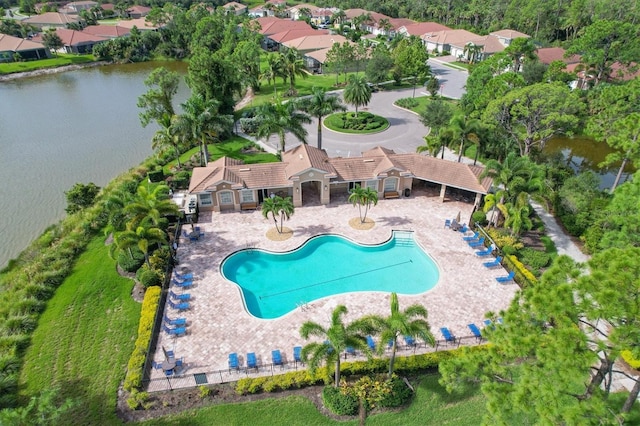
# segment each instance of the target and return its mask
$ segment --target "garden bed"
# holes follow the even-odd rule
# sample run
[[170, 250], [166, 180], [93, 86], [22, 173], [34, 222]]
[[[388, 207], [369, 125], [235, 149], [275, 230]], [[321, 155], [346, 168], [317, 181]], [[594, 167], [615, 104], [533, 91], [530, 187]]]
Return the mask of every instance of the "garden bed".
[[363, 134], [368, 134], [377, 133], [386, 130], [389, 126], [388, 120], [383, 117], [366, 112], [357, 112], [357, 116], [355, 112], [345, 112], [333, 114], [327, 117], [324, 122], [324, 125], [331, 130], [344, 133]]

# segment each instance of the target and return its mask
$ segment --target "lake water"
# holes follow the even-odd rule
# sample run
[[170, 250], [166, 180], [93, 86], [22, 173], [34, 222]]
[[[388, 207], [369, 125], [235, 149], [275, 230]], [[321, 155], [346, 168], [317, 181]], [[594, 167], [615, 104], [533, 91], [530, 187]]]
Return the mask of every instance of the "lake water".
[[[64, 192], [78, 182], [84, 183], [93, 182], [101, 187], [122, 172], [138, 164], [152, 153], [150, 141], [156, 129], [154, 124], [142, 129], [138, 117], [137, 98], [147, 90], [143, 82], [155, 67], [162, 66], [185, 73], [186, 64], [172, 62], [135, 64], [99, 67], [4, 82], [0, 82], [0, 181], [2, 185], [0, 201], [1, 222], [0, 267], [4, 267], [10, 259], [15, 257], [47, 227], [64, 217], [66, 204]], [[188, 88], [183, 84], [176, 100], [182, 103], [188, 96]]]

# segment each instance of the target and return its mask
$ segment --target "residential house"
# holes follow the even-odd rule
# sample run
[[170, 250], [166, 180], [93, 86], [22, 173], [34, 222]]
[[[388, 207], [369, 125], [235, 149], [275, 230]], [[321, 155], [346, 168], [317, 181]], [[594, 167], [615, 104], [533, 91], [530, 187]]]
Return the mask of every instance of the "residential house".
[[318, 50], [309, 52], [304, 55], [304, 59], [306, 64], [307, 69], [311, 72], [315, 74], [322, 74], [324, 71], [324, 66], [327, 59], [327, 55], [331, 48], [326, 48]]
[[[82, 54], [91, 53], [94, 45], [107, 41], [109, 38], [73, 30], [61, 28], [57, 28], [56, 33], [62, 41], [63, 47], [58, 50], [61, 53], [67, 53]], [[42, 41], [42, 32], [33, 39], [38, 41]]]
[[504, 51], [505, 47], [496, 36], [488, 35], [486, 36], [479, 36], [473, 39], [451, 44], [450, 54], [460, 59], [471, 60], [468, 45], [474, 45], [479, 47], [479, 52], [475, 53], [474, 61], [477, 62], [481, 61], [497, 53]]
[[428, 51], [436, 53], [450, 52], [450, 54], [456, 57], [459, 56], [452, 51], [452, 45], [465, 45], [473, 39], [476, 39], [480, 36], [469, 31], [461, 29], [456, 29], [454, 30], [446, 30], [423, 34], [421, 38]]
[[42, 30], [45, 30], [51, 28], [64, 28], [68, 25], [74, 23], [78, 24], [81, 23], [81, 19], [76, 15], [68, 14], [64, 14], [56, 12], [48, 12], [41, 14], [32, 16], [21, 21], [26, 24], [32, 25]]
[[139, 18], [135, 19], [119, 21], [117, 25], [131, 30], [135, 26], [138, 30], [143, 31], [156, 31], [165, 25], [155, 25], [148, 21], [144, 18]]
[[228, 13], [232, 13], [236, 15], [240, 15], [247, 14], [248, 10], [248, 6], [245, 5], [234, 1], [225, 4], [221, 7]]
[[131, 18], [132, 19], [137, 19], [142, 18], [148, 15], [151, 10], [151, 8], [145, 6], [135, 5], [126, 10], [127, 17]]
[[82, 11], [88, 11], [94, 7], [99, 6], [99, 3], [92, 1], [78, 1], [74, 2], [68, 3], [58, 10], [60, 13], [69, 14], [78, 14]]
[[453, 188], [468, 193], [478, 207], [483, 195], [488, 193], [492, 183], [491, 178], [478, 179], [485, 168], [411, 153], [397, 155], [393, 150], [377, 147], [364, 152], [361, 157], [331, 158], [323, 151], [305, 143], [283, 153], [281, 163], [244, 164], [239, 160], [223, 157], [204, 167], [194, 168], [189, 187], [189, 194], [197, 196], [198, 207], [202, 211], [238, 211], [257, 208], [271, 194], [292, 198], [295, 207], [303, 206], [306, 199], [320, 199], [321, 204], [329, 204], [332, 199], [344, 200], [351, 189], [358, 185], [375, 190], [380, 198], [396, 198], [409, 195], [414, 185], [425, 185], [439, 188], [441, 201], [445, 201], [447, 188]]
[[566, 50], [560, 47], [550, 47], [548, 48], [541, 48], [537, 49], [535, 53], [538, 57], [539, 61], [547, 65], [548, 65], [555, 61], [561, 61], [568, 65], [571, 64], [576, 64], [580, 62], [580, 55], [572, 55], [568, 57], [566, 55]]
[[317, 26], [321, 25], [323, 26], [327, 26], [331, 23], [331, 18], [339, 9], [334, 7], [332, 8], [319, 8], [316, 6], [309, 4], [299, 4], [288, 9], [289, 16], [294, 20], [304, 20], [304, 16], [302, 13], [306, 8], [310, 14], [309, 19], [310, 22]]
[[381, 32], [389, 37], [393, 37], [399, 32], [400, 28], [415, 24], [416, 22], [410, 19], [406, 18], [390, 18], [389, 21], [391, 25], [391, 30], [387, 33]]
[[289, 18], [288, 7], [285, 0], [268, 0], [265, 4], [257, 6], [249, 10], [248, 14], [252, 17], [258, 18], [263, 17], [274, 17]]
[[287, 19], [272, 17], [264, 17], [253, 20], [259, 24], [260, 29], [258, 32], [263, 35], [263, 39], [261, 43], [263, 49], [271, 51], [279, 49], [280, 42], [276, 42], [270, 39], [272, 35], [296, 30], [315, 31], [309, 24], [304, 21], [294, 21]]
[[130, 35], [131, 29], [117, 25], [94, 25], [85, 27], [81, 32], [111, 39]]
[[284, 43], [298, 38], [309, 36], [322, 35], [326, 35], [331, 33], [327, 30], [317, 30], [312, 28], [310, 29], [297, 29], [289, 30], [274, 34], [268, 35], [268, 42], [270, 46], [272, 46], [273, 50], [279, 50], [280, 46]]
[[493, 32], [489, 34], [498, 38], [501, 44], [503, 44], [505, 47], [510, 45], [513, 40], [517, 38], [530, 38], [530, 36], [526, 34], [510, 29], [505, 29]]
[[50, 57], [50, 52], [44, 45], [38, 42], [0, 33], [0, 63], [5, 62], [10, 62], [14, 61], [15, 55], [19, 54], [21, 59], [27, 60], [44, 59]]
[[433, 22], [420, 22], [402, 26], [396, 31], [404, 36], [415, 36], [420, 37], [428, 33], [433, 33], [446, 30], [451, 30], [451, 28], [441, 24]]
[[301, 55], [305, 55], [306, 53], [332, 47], [336, 43], [343, 43], [348, 40], [343, 36], [336, 34], [319, 34], [317, 35], [305, 36], [281, 43], [284, 47], [297, 50]]

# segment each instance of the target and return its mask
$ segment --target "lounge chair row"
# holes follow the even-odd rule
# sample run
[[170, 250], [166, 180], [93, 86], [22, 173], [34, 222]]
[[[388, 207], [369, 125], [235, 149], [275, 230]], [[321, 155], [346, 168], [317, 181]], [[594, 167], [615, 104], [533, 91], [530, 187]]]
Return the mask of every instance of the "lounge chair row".
[[[261, 366], [255, 353], [256, 352], [248, 352], [246, 358], [246, 370], [255, 369], [257, 373]], [[228, 364], [230, 373], [233, 370], [239, 371], [242, 367], [240, 359], [237, 353], [229, 353], [228, 360]], [[279, 366], [284, 369], [284, 364], [282, 355], [279, 349], [271, 350], [271, 366]], [[299, 345], [293, 348], [293, 355], [295, 363], [302, 363], [301, 354], [302, 349]]]
[[[464, 236], [463, 241], [467, 242], [470, 247], [477, 248], [484, 246], [485, 238], [480, 236], [478, 232], [474, 232], [474, 235]], [[477, 257], [488, 257], [496, 250], [496, 246], [492, 243], [488, 248], [476, 250], [475, 253]], [[502, 260], [502, 256], [498, 256], [492, 261], [483, 262], [483, 266], [490, 269], [501, 265]], [[496, 281], [499, 283], [507, 283], [512, 281], [515, 275], [515, 271], [511, 271], [508, 275], [504, 276], [496, 277]]]
[[188, 310], [190, 307], [189, 301], [191, 300], [191, 295], [188, 293], [184, 293], [184, 290], [193, 287], [193, 273], [188, 273], [182, 274], [174, 270], [171, 282], [173, 287], [182, 289], [183, 293], [179, 294], [170, 289], [167, 304], [174, 309], [180, 311]]

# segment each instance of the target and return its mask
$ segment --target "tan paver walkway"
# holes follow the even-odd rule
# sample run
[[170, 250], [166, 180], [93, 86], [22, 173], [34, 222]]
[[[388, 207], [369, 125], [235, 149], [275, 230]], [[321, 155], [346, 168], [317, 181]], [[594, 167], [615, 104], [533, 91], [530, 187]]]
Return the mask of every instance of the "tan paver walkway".
[[[490, 270], [482, 266], [483, 259], [476, 257], [473, 250], [462, 240], [461, 234], [444, 228], [444, 220], [454, 218], [460, 211], [463, 223], [469, 220], [472, 204], [456, 201], [441, 203], [438, 195], [425, 191], [413, 191], [412, 197], [379, 201], [368, 216], [376, 221], [375, 227], [368, 231], [354, 230], [348, 224], [349, 219], [358, 216], [357, 209], [351, 205], [337, 202], [326, 206], [299, 207], [286, 225], [294, 231], [293, 237], [283, 242], [270, 241], [265, 235], [274, 223], [263, 218], [260, 211], [236, 213], [206, 213], [201, 215], [199, 224], [207, 234], [203, 240], [192, 243], [182, 237], [178, 251], [179, 267], [194, 272], [196, 285], [188, 291], [192, 297], [190, 309], [179, 316], [188, 318], [188, 335], [174, 339], [162, 331], [154, 359], [159, 362], [163, 359], [162, 348], [173, 349], [177, 357], [184, 357], [188, 374], [226, 369], [228, 353], [237, 352], [243, 366], [247, 352], [255, 352], [261, 365], [271, 364], [271, 350], [280, 348], [284, 361], [291, 361], [293, 346], [306, 344], [299, 334], [300, 325], [309, 319], [327, 325], [332, 311], [338, 304], [345, 304], [350, 311], [344, 320], [350, 321], [366, 314], [389, 315], [389, 295], [381, 293], [348, 293], [310, 302], [306, 309], [298, 309], [278, 319], [264, 320], [253, 317], [245, 311], [238, 286], [222, 278], [219, 270], [221, 262], [226, 256], [240, 249], [252, 247], [285, 252], [299, 246], [310, 237], [323, 233], [341, 234], [362, 243], [380, 243], [390, 238], [392, 230], [413, 230], [416, 239], [440, 267], [440, 280], [432, 290], [416, 296], [399, 295], [400, 309], [418, 302], [428, 309], [431, 328], [435, 337], [441, 340], [440, 327], [446, 326], [457, 336], [469, 336], [468, 323], [475, 322], [479, 327], [487, 310], [496, 312], [507, 307], [517, 289], [515, 284], [499, 285], [494, 278], [506, 272], [501, 268]], [[162, 371], [153, 370], [151, 379], [164, 377]], [[179, 315], [168, 306], [166, 311], [172, 318]]]

